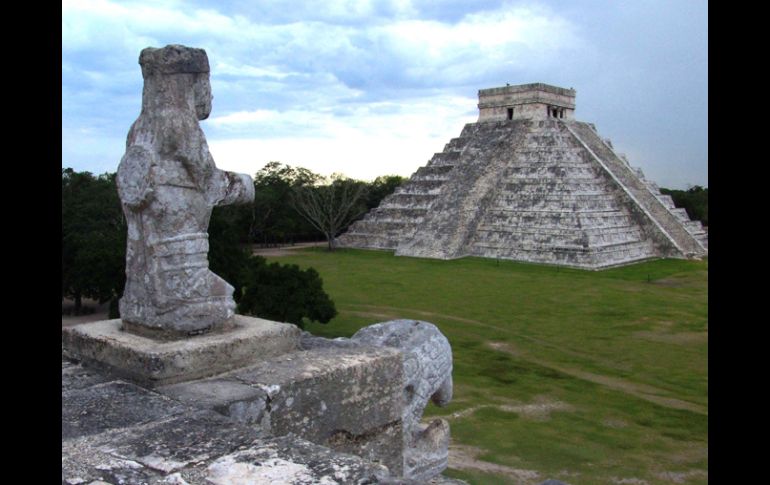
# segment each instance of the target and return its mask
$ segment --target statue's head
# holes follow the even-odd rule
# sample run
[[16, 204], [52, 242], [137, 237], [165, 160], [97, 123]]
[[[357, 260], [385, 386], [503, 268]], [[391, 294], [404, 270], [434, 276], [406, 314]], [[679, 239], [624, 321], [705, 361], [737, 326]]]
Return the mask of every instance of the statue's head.
[[159, 76], [180, 75], [190, 78], [194, 95], [196, 115], [201, 120], [205, 119], [210, 115], [212, 98], [209, 77], [210, 69], [206, 52], [202, 49], [188, 47], [180, 45], [168, 45], [162, 48], [155, 48], [149, 47], [142, 50], [139, 60], [142, 70], [142, 74], [145, 81]]

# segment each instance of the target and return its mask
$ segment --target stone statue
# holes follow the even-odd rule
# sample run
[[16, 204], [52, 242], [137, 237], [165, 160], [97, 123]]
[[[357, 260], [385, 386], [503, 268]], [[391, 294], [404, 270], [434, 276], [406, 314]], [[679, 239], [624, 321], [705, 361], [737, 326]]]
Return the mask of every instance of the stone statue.
[[145, 48], [138, 58], [144, 80], [141, 113], [128, 132], [125, 153], [118, 168], [117, 184], [128, 227], [126, 266], [127, 282], [119, 307], [124, 328], [130, 331], [177, 337], [205, 332], [228, 324], [234, 314], [233, 287], [208, 269], [208, 226], [213, 206], [251, 202], [254, 198], [254, 185], [249, 175], [223, 171], [216, 168], [199, 123], [210, 115], [212, 100], [208, 59], [205, 50], [176, 45], [169, 45], [163, 48]]
[[451, 346], [446, 338], [435, 325], [427, 322], [411, 320], [394, 320], [364, 327], [351, 337], [349, 341], [361, 344], [397, 348], [403, 352], [403, 364], [405, 383], [402, 420], [404, 437], [404, 477], [419, 480], [426, 480], [437, 475], [447, 467], [449, 436], [449, 424], [441, 419], [436, 419], [426, 426], [420, 422], [426, 406], [430, 400], [439, 406], [444, 406], [451, 401], [453, 391]]

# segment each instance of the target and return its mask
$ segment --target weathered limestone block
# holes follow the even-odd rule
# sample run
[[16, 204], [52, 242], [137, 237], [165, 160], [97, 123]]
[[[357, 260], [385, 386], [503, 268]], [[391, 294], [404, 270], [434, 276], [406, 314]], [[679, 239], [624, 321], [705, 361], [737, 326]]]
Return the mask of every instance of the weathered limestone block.
[[338, 453], [292, 436], [286, 436], [264, 441], [264, 445], [222, 456], [207, 467], [207, 483], [214, 485], [230, 485], [235, 483], [264, 484], [284, 483], [291, 484], [389, 484], [418, 485], [415, 483], [405, 482], [394, 477], [383, 467], [365, 461], [351, 455]]
[[257, 361], [298, 349], [300, 330], [294, 325], [239, 315], [235, 315], [231, 320], [231, 328], [226, 332], [212, 332], [191, 338], [172, 340], [157, 340], [148, 336], [122, 331], [120, 319], [99, 321], [63, 328], [62, 333], [63, 350], [68, 356], [92, 365], [106, 369], [115, 374], [149, 387], [153, 387], [208, 377], [250, 365]]
[[62, 400], [64, 404], [62, 410], [62, 439], [68, 439], [100, 433], [110, 429], [142, 424], [182, 413], [189, 408], [180, 403], [127, 382], [117, 380], [62, 392]]
[[62, 360], [62, 392], [84, 388], [110, 380], [106, 375], [93, 369], [84, 367], [80, 364], [76, 364], [65, 359]]
[[73, 419], [87, 424], [76, 427], [67, 425], [66, 429], [78, 428], [79, 432], [62, 432], [62, 484], [77, 485], [95, 484], [126, 485], [201, 485], [247, 483], [251, 484], [270, 483], [354, 483], [407, 484], [388, 473], [384, 467], [350, 455], [337, 453], [294, 436], [267, 438], [257, 429], [242, 424], [212, 411], [195, 409], [168, 398], [121, 381], [104, 383], [62, 394], [62, 415], [70, 425]]
[[232, 377], [215, 378], [171, 385], [157, 388], [158, 392], [180, 401], [200, 408], [213, 410], [243, 424], [252, 425], [257, 428], [263, 429], [262, 423], [269, 425], [270, 419], [265, 413], [269, 414], [271, 410], [269, 406], [270, 398], [267, 390], [246, 384]]
[[199, 123], [210, 115], [212, 101], [208, 60], [204, 50], [170, 44], [162, 49], [145, 48], [139, 58], [144, 80], [141, 114], [132, 126], [127, 137], [126, 150], [118, 168], [117, 183], [128, 226], [125, 291], [120, 303], [120, 312], [126, 328], [132, 331], [152, 330], [171, 337], [200, 333], [226, 323], [234, 314], [233, 287], [208, 269], [208, 227], [212, 208], [219, 205], [251, 202], [254, 197], [253, 182], [248, 175], [222, 171], [216, 168]]
[[160, 387], [159, 392], [185, 403], [217, 411], [241, 423], [248, 424], [269, 436], [279, 436], [291, 433], [312, 442], [383, 464], [394, 474], [401, 475], [403, 459], [402, 405], [402, 356], [397, 350], [356, 345], [348, 348], [329, 347], [289, 353], [261, 362], [257, 365], [213, 379]]

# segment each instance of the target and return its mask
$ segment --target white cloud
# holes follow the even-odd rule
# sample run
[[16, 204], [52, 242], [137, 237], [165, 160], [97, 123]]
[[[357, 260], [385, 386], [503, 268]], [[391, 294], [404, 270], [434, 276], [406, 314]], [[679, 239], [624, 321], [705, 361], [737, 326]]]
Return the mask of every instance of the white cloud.
[[265, 127], [277, 123], [287, 126], [299, 126], [306, 124], [315, 128], [275, 137], [263, 137], [224, 139], [209, 136], [209, 146], [218, 166], [225, 169], [253, 174], [269, 161], [279, 161], [327, 175], [338, 171], [355, 178], [370, 179], [386, 174], [398, 174], [407, 176], [423, 165], [452, 138], [458, 136], [465, 123], [474, 122], [478, 116], [467, 113], [475, 104], [475, 99], [450, 96], [438, 96], [407, 103], [386, 102], [354, 106], [351, 115], [344, 118], [335, 117], [331, 112], [273, 111], [258, 111], [220, 118], [216, 123], [251, 123], [256, 134], [260, 125]]
[[[670, 106], [671, 99], [653, 99], [654, 86], [662, 86], [680, 101], [691, 95], [691, 104], [703, 103], [708, 83], [700, 91], [692, 89], [691, 64], [676, 57], [680, 72], [658, 64], [659, 58], [672, 57], [667, 43], [694, 59], [706, 55], [707, 30], [692, 20], [695, 3], [682, 10], [674, 7], [633, 8], [615, 3], [547, 7], [543, 3], [445, 2], [398, 0], [328, 0], [321, 8], [317, 2], [266, 0], [232, 3], [131, 0], [62, 0], [62, 124], [69, 138], [63, 141], [63, 157], [70, 162], [97, 158], [85, 148], [99, 146], [99, 160], [120, 160], [126, 133], [141, 105], [141, 76], [137, 62], [142, 47], [179, 43], [207, 49], [212, 68], [214, 116], [202, 125], [223, 163], [254, 163], [251, 154], [270, 153], [270, 158], [306, 166], [320, 172], [348, 171], [359, 178], [368, 169], [375, 175], [395, 171], [404, 175], [423, 163], [461, 129], [463, 123], [475, 120], [476, 89], [511, 83], [540, 82], [577, 87], [580, 118], [593, 122], [626, 134], [639, 132], [624, 111], [612, 119], [598, 115], [625, 109], [630, 100], [650, 109], [635, 109], [633, 121], [666, 128], [672, 139], [684, 139], [689, 132], [705, 133], [691, 143], [703, 145], [708, 129], [660, 119], [660, 105]], [[683, 18], [688, 28], [703, 38], [702, 46], [677, 40]], [[644, 138], [636, 137], [640, 161], [665, 157], [652, 151]], [[684, 154], [669, 141], [667, 162]], [[691, 150], [693, 163], [708, 156]], [[91, 130], [91, 138], [82, 138], [81, 128]], [[634, 100], [627, 99], [630, 85], [635, 88]], [[113, 143], [94, 143], [95, 135]]]
[[258, 110], [254, 111], [240, 111], [224, 116], [211, 119], [213, 125], [225, 127], [235, 125], [250, 124], [275, 121], [279, 119], [281, 113], [271, 110]]
[[291, 75], [298, 75], [301, 73], [295, 72], [289, 72], [283, 71], [279, 66], [269, 66], [259, 67], [248, 65], [235, 65], [225, 62], [219, 62], [211, 69], [218, 75], [228, 75], [240, 77], [245, 77], [283, 79]]
[[[95, 56], [105, 64], [76, 66], [69, 58], [65, 64], [69, 73], [75, 71], [89, 80], [87, 92], [67, 87], [78, 102], [100, 88], [109, 93], [112, 65], [131, 66], [139, 72], [135, 63], [141, 48], [198, 39], [193, 44], [207, 49], [213, 71], [214, 116], [203, 125], [209, 136], [209, 143], [224, 166], [248, 166], [256, 162], [252, 153], [265, 153], [264, 162], [274, 159], [305, 166], [322, 173], [343, 172], [362, 178], [372, 178], [385, 172], [408, 175], [461, 130], [464, 122], [475, 121], [475, 100], [430, 87], [477, 79], [487, 70], [490, 59], [499, 67], [536, 62], [540, 54], [574, 46], [577, 42], [570, 25], [545, 11], [504, 7], [496, 11], [468, 14], [455, 23], [413, 19], [416, 10], [409, 0], [376, 3], [342, 0], [325, 3], [324, 14], [313, 20], [271, 24], [269, 18], [248, 18], [243, 15], [227, 15], [212, 9], [185, 8], [182, 3], [119, 3], [107, 0], [64, 0], [62, 6], [63, 52], [104, 52]], [[369, 84], [382, 84], [383, 76], [396, 82], [388, 95], [378, 95]], [[419, 87], [402, 100], [398, 85]], [[357, 24], [339, 24], [322, 19], [359, 19]], [[110, 51], [119, 47], [123, 56], [118, 63]], [[69, 133], [77, 133], [78, 121], [62, 117], [74, 127]], [[135, 114], [125, 115], [126, 131]], [[250, 173], [261, 167], [242, 168]], [[126, 134], [116, 133], [116, 140]]]
[[445, 74], [441, 70], [458, 61], [468, 63], [468, 72], [479, 72], [478, 67], [491, 63], [520, 66], [558, 62], [558, 53], [580, 48], [581, 42], [569, 22], [548, 10], [522, 7], [502, 7], [498, 10], [468, 14], [455, 24], [409, 18], [416, 12], [409, 1], [397, 1], [390, 4], [392, 16], [386, 19], [376, 18], [372, 3], [347, 0], [325, 3], [326, 16], [334, 18], [346, 12], [360, 20], [357, 24], [344, 25], [316, 20], [271, 24], [269, 18], [252, 20], [242, 15], [227, 16], [213, 9], [187, 9], [175, 4], [133, 3], [125, 5], [107, 0], [64, 0], [62, 8], [63, 48], [68, 51], [119, 46], [136, 56], [141, 48], [151, 45], [160, 46], [195, 38], [212, 54], [217, 55], [213, 63], [226, 73], [248, 77], [275, 77], [280, 79], [292, 72], [339, 72], [379, 73], [382, 68], [377, 62], [384, 61], [389, 69], [401, 67], [413, 77], [434, 76], [439, 79]]
[[535, 68], [559, 63], [566, 54], [584, 47], [584, 43], [577, 34], [575, 28], [568, 21], [546, 10], [535, 10], [521, 7], [513, 8], [504, 7], [499, 10], [469, 14], [456, 23], [444, 23], [433, 20], [406, 20], [394, 22], [375, 29], [389, 41], [400, 54], [410, 61], [410, 67], [415, 75], [447, 76], [445, 69], [449, 66], [463, 66], [465, 70], [457, 69], [467, 80], [482, 72], [503, 67]]

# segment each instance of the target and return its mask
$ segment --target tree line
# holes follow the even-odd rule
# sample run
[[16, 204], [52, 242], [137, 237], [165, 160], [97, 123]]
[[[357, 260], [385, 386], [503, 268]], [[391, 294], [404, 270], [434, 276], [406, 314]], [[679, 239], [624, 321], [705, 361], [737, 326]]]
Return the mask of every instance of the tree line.
[[[270, 162], [254, 175], [255, 201], [250, 205], [214, 207], [209, 226], [209, 268], [235, 287], [234, 297], [239, 313], [303, 325], [304, 319], [326, 323], [336, 315], [334, 303], [323, 290], [321, 277], [312, 267], [302, 271], [297, 265], [268, 264], [264, 258], [250, 254], [252, 245], [280, 245], [327, 239], [329, 249], [334, 249], [334, 239], [396, 188], [406, 179], [395, 175], [379, 177], [372, 182], [354, 180], [339, 174], [327, 177], [277, 162]], [[102, 303], [110, 301], [110, 318], [118, 318], [117, 301], [122, 295], [125, 277], [126, 225], [113, 172], [99, 175], [62, 168], [62, 298], [72, 298], [75, 303], [75, 313], [82, 311], [82, 298], [91, 298]]]
[[686, 210], [690, 219], [700, 221], [704, 226], [708, 227], [708, 188], [696, 185], [686, 190], [682, 190], [661, 188], [660, 193], [671, 196], [676, 207], [683, 208]]
[[[337, 314], [333, 302], [323, 290], [321, 278], [314, 269], [301, 270], [295, 265], [268, 264], [265, 259], [251, 254], [252, 245], [271, 246], [326, 239], [328, 249], [333, 249], [335, 238], [369, 210], [375, 207], [407, 179], [394, 175], [379, 177], [372, 182], [353, 180], [338, 174], [328, 177], [276, 162], [270, 162], [254, 175], [255, 199], [251, 205], [214, 207], [209, 228], [209, 260], [211, 269], [235, 287], [234, 297], [240, 313], [302, 325], [303, 319], [325, 323]], [[75, 313], [81, 312], [83, 297], [103, 302], [110, 301], [110, 318], [118, 318], [117, 302], [123, 292], [125, 276], [126, 225], [113, 172], [99, 175], [62, 168], [62, 297], [75, 300]], [[708, 188], [695, 186], [683, 191], [661, 188], [661, 193], [670, 195], [677, 207], [685, 208], [690, 218], [708, 225]]]
[[241, 227], [248, 228], [244, 233], [250, 243], [269, 246], [327, 239], [329, 249], [333, 249], [334, 239], [354, 221], [360, 218], [405, 181], [404, 177], [394, 175], [380, 176], [370, 183], [348, 178], [340, 173], [325, 177], [304, 168], [297, 168], [276, 162], [270, 162], [254, 175], [255, 195], [254, 205], [225, 208], [234, 214], [227, 214], [235, 221], [239, 221]]

